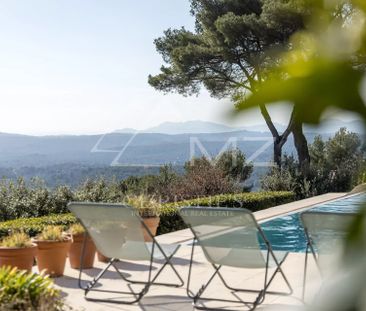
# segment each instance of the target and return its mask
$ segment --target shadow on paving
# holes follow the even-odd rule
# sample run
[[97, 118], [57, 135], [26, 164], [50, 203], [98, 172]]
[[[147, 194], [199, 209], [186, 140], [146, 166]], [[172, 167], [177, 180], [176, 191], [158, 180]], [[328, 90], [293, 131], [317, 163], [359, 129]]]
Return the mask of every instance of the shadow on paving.
[[143, 299], [139, 305], [142, 311], [185, 311], [189, 311], [193, 310], [192, 302], [193, 301], [186, 296], [168, 295], [150, 296], [146, 295]]

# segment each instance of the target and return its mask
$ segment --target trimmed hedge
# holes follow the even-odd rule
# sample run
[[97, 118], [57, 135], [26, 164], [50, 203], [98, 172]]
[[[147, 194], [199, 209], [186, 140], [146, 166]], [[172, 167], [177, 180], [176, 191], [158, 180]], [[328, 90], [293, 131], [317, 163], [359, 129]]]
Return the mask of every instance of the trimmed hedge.
[[21, 230], [33, 237], [40, 233], [43, 229], [45, 227], [49, 225], [62, 226], [64, 230], [68, 229], [72, 224], [77, 223], [77, 219], [71, 214], [54, 214], [52, 215], [39, 217], [29, 218], [21, 218], [0, 223], [0, 239], [6, 236], [13, 231]]
[[[295, 194], [291, 192], [254, 192], [252, 193], [246, 193], [219, 195], [172, 203], [168, 203], [163, 205], [160, 215], [160, 223], [157, 234], [162, 234], [171, 232], [186, 228], [185, 224], [177, 212], [180, 207], [187, 206], [204, 206], [223, 207], [246, 208], [254, 212], [278, 205], [294, 201], [295, 199]], [[62, 226], [65, 230], [73, 224], [77, 223], [77, 219], [71, 214], [55, 214], [47, 216], [30, 218], [21, 218], [0, 223], [0, 238], [7, 236], [13, 230], [21, 230], [33, 237], [42, 231], [45, 226], [49, 225]]]
[[219, 195], [172, 203], [165, 204], [161, 212], [160, 219], [160, 223], [157, 234], [162, 234], [184, 229], [187, 227], [177, 212], [180, 207], [187, 206], [202, 206], [243, 208], [247, 208], [253, 212], [279, 205], [291, 202], [295, 200], [295, 196], [294, 192], [280, 191], [274, 192], [255, 192], [249, 193], [227, 194]]
[[164, 204], [165, 208], [188, 206], [202, 206], [223, 207], [227, 207], [246, 208], [254, 212], [260, 210], [284, 203], [282, 202], [289, 202], [295, 200], [295, 195], [293, 192], [283, 191], [270, 191], [266, 192], [255, 192], [247, 193], [225, 194], [217, 195], [208, 197], [204, 197], [195, 199], [182, 201], [171, 203]]

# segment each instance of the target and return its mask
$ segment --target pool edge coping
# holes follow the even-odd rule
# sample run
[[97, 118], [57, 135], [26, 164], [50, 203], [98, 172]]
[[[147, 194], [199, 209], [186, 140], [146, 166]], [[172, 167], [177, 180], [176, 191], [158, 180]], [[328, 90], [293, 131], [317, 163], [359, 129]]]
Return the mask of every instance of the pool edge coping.
[[[280, 205], [263, 210], [259, 211], [253, 213], [256, 219], [259, 223], [271, 220], [271, 219], [286, 215], [303, 211], [310, 209], [318, 205], [341, 199], [359, 194], [360, 193], [355, 194], [345, 193], [328, 193], [321, 195], [312, 197]], [[296, 204], [300, 206], [292, 206]], [[260, 215], [265, 214], [262, 216]]]

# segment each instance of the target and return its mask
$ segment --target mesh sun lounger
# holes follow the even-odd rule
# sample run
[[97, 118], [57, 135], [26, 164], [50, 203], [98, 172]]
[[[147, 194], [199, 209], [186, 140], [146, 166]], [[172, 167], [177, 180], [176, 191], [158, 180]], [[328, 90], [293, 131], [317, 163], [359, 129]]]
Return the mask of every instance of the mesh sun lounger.
[[337, 213], [313, 211], [308, 211], [301, 214], [300, 218], [302, 223], [307, 241], [304, 270], [303, 285], [303, 290], [302, 297], [305, 298], [305, 291], [308, 263], [308, 257], [310, 251], [315, 261], [319, 271], [322, 276], [332, 271], [336, 266], [343, 250], [343, 243], [348, 230], [356, 215], [355, 213]]
[[[106, 267], [91, 281], [84, 287], [81, 283], [82, 267], [80, 267], [79, 280], [79, 287], [84, 290], [85, 299], [95, 301], [112, 302], [126, 304], [131, 304], [139, 301], [148, 291], [151, 285], [159, 285], [177, 287], [183, 286], [184, 282], [171, 262], [172, 258], [181, 245], [167, 245], [159, 244], [141, 219], [138, 213], [133, 207], [125, 205], [97, 203], [75, 203], [73, 202], [68, 205], [69, 210], [75, 215], [84, 227], [94, 242], [98, 251], [102, 253], [105, 257], [111, 258]], [[144, 261], [149, 261], [149, 269], [146, 281], [135, 281], [128, 278], [124, 275], [116, 265], [119, 260]], [[100, 280], [110, 267], [113, 267], [121, 278], [128, 283], [130, 291], [128, 292], [106, 290], [95, 288], [96, 283]], [[132, 296], [132, 300], [115, 300], [91, 298], [87, 296], [90, 291], [96, 291], [130, 295]], [[158, 277], [166, 266], [170, 266], [172, 270], [179, 280], [179, 284], [160, 283], [156, 282]], [[163, 262], [162, 266], [153, 277], [152, 273], [154, 260], [159, 260]], [[139, 284], [143, 286], [142, 290], [138, 292], [133, 291], [131, 284]], [[144, 241], [144, 229], [153, 240], [148, 243]], [[81, 262], [83, 257], [84, 247], [83, 248]]]
[[[287, 252], [277, 252], [273, 251], [271, 245], [250, 211], [242, 208], [238, 209], [234, 208], [186, 207], [180, 210], [180, 214], [193, 233], [194, 239], [192, 246], [187, 287], [187, 295], [193, 299], [193, 305], [198, 309], [211, 309], [198, 304], [205, 301], [218, 301], [232, 303], [240, 303], [249, 304], [253, 310], [264, 301], [266, 294], [288, 295], [292, 294], [292, 289], [281, 267], [288, 254]], [[256, 289], [234, 288], [228, 284], [220, 270], [224, 266], [228, 266], [237, 268], [260, 269], [264, 269], [263, 289]], [[193, 293], [190, 288], [194, 252], [196, 244], [202, 248], [205, 257], [212, 266], [214, 270], [213, 274], [197, 293]], [[217, 298], [205, 298], [202, 296], [215, 276], [219, 276], [225, 287], [234, 292], [245, 292], [252, 293], [257, 295], [255, 300], [250, 302], [245, 302], [242, 300], [232, 300]], [[289, 290], [287, 293], [281, 292], [268, 291], [269, 286], [278, 272], [282, 276]], [[266, 246], [264, 252], [260, 247], [259, 238], [263, 240]], [[273, 274], [269, 277], [269, 268], [275, 268]]]

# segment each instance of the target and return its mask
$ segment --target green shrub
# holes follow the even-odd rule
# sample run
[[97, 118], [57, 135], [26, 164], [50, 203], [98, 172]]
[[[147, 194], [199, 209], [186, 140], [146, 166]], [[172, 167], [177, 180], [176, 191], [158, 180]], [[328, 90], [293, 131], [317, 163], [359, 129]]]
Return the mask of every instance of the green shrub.
[[[278, 191], [276, 192], [267, 192], [245, 193], [219, 195], [171, 203], [163, 204], [160, 210], [160, 224], [158, 230], [158, 234], [162, 234], [171, 232], [186, 228], [185, 224], [177, 213], [177, 208], [185, 206], [213, 206], [247, 208], [253, 212], [293, 201], [296, 198], [293, 192]], [[37, 235], [44, 230], [44, 228], [50, 225], [57, 226], [61, 226], [63, 230], [67, 230], [73, 224], [78, 223], [75, 217], [71, 214], [60, 214], [34, 218], [22, 218], [15, 220], [7, 221], [0, 224], [0, 237], [8, 236], [11, 231], [22, 231], [33, 237]]]
[[291, 202], [294, 198], [294, 193], [287, 191], [270, 191], [266, 192], [239, 193], [233, 194], [224, 194], [207, 197], [205, 197], [189, 200], [164, 204], [164, 207], [168, 208], [172, 207], [193, 206], [235, 207], [239, 208], [246, 208], [254, 212], [260, 210], [286, 202]]
[[15, 268], [3, 267], [0, 270], [0, 310], [14, 310], [29, 311], [33, 310], [46, 311], [66, 310], [61, 297], [60, 291], [54, 288], [52, 280], [45, 276], [33, 273], [28, 273], [24, 271], [20, 271]]
[[32, 218], [21, 218], [0, 223], [0, 238], [7, 236], [12, 232], [17, 231], [22, 231], [29, 235], [29, 236], [34, 237], [42, 232], [45, 228], [50, 225], [57, 226], [62, 226], [63, 230], [67, 230], [71, 225], [77, 223], [77, 219], [71, 214], [60, 214], [58, 215], [52, 215], [40, 217]]
[[185, 224], [177, 212], [179, 207], [188, 206], [202, 206], [225, 207], [247, 208], [253, 212], [261, 210], [278, 205], [294, 201], [296, 195], [292, 192], [282, 191], [276, 192], [263, 192], [243, 193], [219, 195], [172, 203], [165, 204], [161, 211], [160, 218], [160, 224], [158, 230], [158, 234], [163, 234], [186, 228]]
[[199, 197], [206, 197], [220, 194], [233, 193], [240, 191], [237, 184], [230, 176], [226, 176], [224, 171], [220, 168], [214, 165], [205, 157], [195, 158], [185, 163], [185, 174], [183, 175], [171, 185], [171, 192], [169, 197], [167, 197], [167, 201], [180, 200], [178, 201], [189, 200]]
[[43, 181], [37, 178], [31, 179], [27, 184], [23, 178], [19, 178], [15, 181], [7, 180], [6, 179], [0, 180], [0, 221], [4, 221], [13, 219], [31, 217], [39, 217], [51, 214], [63, 213], [67, 212], [67, 202], [74, 200], [74, 195], [69, 187], [65, 186], [60, 186], [53, 190], [49, 190], [45, 185]]
[[261, 179], [261, 186], [264, 191], [288, 191], [293, 190], [296, 186], [296, 182], [295, 178], [290, 170], [286, 168], [282, 168], [274, 167]]
[[285, 190], [295, 192], [298, 198], [303, 198], [330, 192], [348, 192], [355, 186], [363, 181], [366, 176], [361, 173], [365, 170], [365, 150], [360, 135], [355, 133], [350, 132], [345, 128], [341, 128], [334, 136], [325, 140], [319, 135], [315, 137], [313, 143], [309, 145], [310, 165], [305, 174], [299, 167], [298, 161], [291, 155], [283, 155], [281, 169], [275, 168], [268, 171], [267, 175], [262, 178], [261, 182], [263, 190], [270, 191]]
[[124, 184], [115, 180], [108, 180], [102, 177], [97, 179], [88, 179], [77, 188], [74, 193], [74, 200], [77, 201], [101, 202], [105, 202], [114, 203], [123, 202], [125, 195], [126, 190]]

